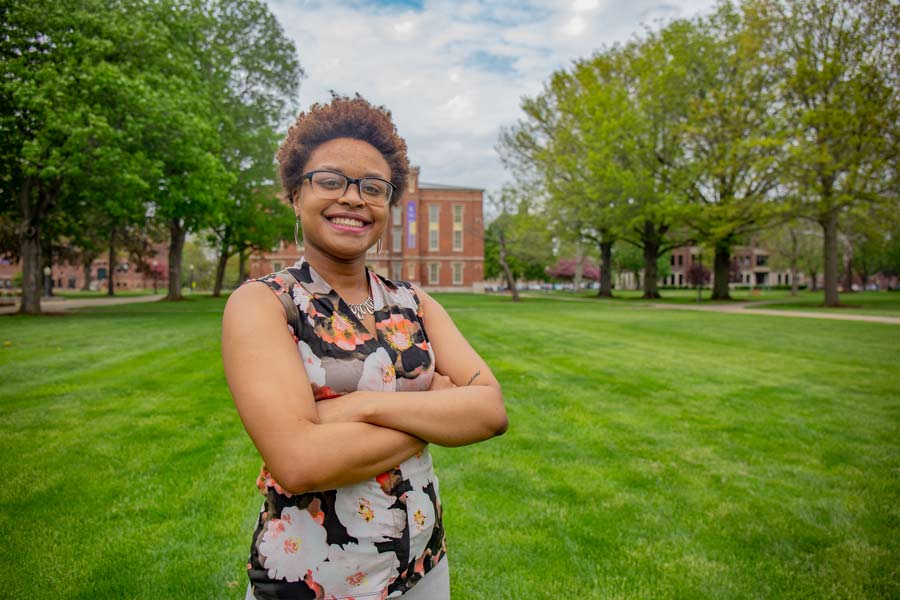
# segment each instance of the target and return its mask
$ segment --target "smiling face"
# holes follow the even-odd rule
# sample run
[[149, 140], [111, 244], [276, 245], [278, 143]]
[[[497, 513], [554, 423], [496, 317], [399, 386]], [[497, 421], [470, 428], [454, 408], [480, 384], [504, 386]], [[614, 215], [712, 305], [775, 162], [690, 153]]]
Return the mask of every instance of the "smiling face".
[[[367, 250], [376, 243], [383, 233], [387, 222], [388, 205], [378, 206], [367, 203], [361, 196], [357, 185], [351, 184], [339, 199], [324, 199], [313, 190], [309, 179], [303, 179], [294, 208], [303, 228], [303, 242], [307, 252], [318, 252], [341, 262], [345, 262], [363, 258]], [[302, 172], [325, 170], [341, 173], [351, 178], [376, 177], [389, 181], [391, 177], [390, 167], [378, 150], [367, 142], [350, 138], [337, 138], [321, 144], [311, 154]]]

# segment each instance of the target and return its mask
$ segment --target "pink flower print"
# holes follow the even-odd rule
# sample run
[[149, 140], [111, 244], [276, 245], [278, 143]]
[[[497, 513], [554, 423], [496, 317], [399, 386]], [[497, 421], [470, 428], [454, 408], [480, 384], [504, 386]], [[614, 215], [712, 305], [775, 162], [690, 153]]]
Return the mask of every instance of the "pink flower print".
[[364, 333], [359, 333], [351, 322], [336, 311], [326, 325], [320, 325], [316, 328], [319, 335], [324, 341], [333, 344], [346, 351], [353, 351], [360, 345], [364, 344], [367, 340], [371, 339], [371, 335]]
[[279, 485], [277, 481], [275, 481], [271, 474], [267, 469], [264, 463], [261, 468], [260, 474], [257, 479], [257, 486], [263, 495], [268, 495], [268, 488], [274, 488], [277, 493], [287, 498], [294, 496]]
[[308, 511], [293, 507], [286, 507], [281, 514], [281, 518], [275, 518], [268, 522], [259, 547], [262, 566], [268, 570], [268, 576], [273, 579], [283, 579], [291, 582], [300, 580], [308, 573], [314, 572], [327, 556], [328, 552], [325, 529], [311, 517]]
[[426, 547], [435, 525], [435, 514], [434, 505], [427, 493], [419, 491], [410, 491], [405, 494], [407, 508], [410, 543], [410, 557], [419, 557]]
[[304, 368], [313, 387], [324, 387], [326, 384], [326, 371], [321, 365], [321, 361], [319, 357], [315, 355], [309, 345], [303, 341], [298, 341], [298, 348], [303, 362]]
[[[294, 285], [292, 297], [294, 302], [298, 307], [301, 313], [308, 313], [310, 308], [310, 303], [311, 297], [304, 287], [298, 283]], [[311, 309], [314, 313], [314, 308]]]
[[383, 541], [386, 537], [399, 537], [406, 519], [402, 510], [398, 508], [393, 509], [389, 508], [395, 501], [395, 497], [386, 494], [374, 479], [338, 488], [335, 501], [335, 510], [340, 521], [346, 528], [348, 534], [361, 542]]
[[329, 546], [328, 560], [321, 565], [315, 577], [323, 587], [328, 597], [343, 598], [364, 598], [373, 596], [387, 588], [390, 573], [394, 573], [399, 566], [399, 562], [394, 554], [393, 564], [384, 565], [384, 553], [379, 553], [372, 543], [347, 543], [342, 546], [334, 545]]
[[382, 334], [392, 347], [401, 352], [413, 345], [413, 339], [415, 335], [419, 330], [418, 324], [408, 320], [407, 318], [400, 314], [392, 314], [389, 318], [376, 323], [376, 328], [382, 332]]
[[357, 386], [357, 390], [376, 391], [390, 391], [392, 392], [396, 390], [396, 371], [388, 353], [384, 348], [378, 348], [375, 352], [369, 355], [366, 359], [363, 366], [363, 372]]

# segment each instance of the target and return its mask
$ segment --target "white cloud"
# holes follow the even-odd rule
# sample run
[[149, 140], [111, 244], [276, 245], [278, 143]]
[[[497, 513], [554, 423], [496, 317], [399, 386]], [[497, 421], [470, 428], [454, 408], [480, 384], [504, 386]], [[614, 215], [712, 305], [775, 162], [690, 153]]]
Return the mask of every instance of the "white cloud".
[[567, 35], [576, 36], [580, 35], [585, 31], [587, 24], [583, 18], [579, 16], [573, 16], [562, 28]]
[[376, 3], [347, 0], [320, 3], [283, 0], [268, 0], [271, 8], [297, 47], [300, 61], [308, 76], [301, 84], [300, 103], [302, 110], [315, 102], [328, 102], [330, 89], [347, 95], [358, 92], [371, 101], [389, 107], [401, 134], [408, 140], [411, 162], [421, 166], [423, 181], [494, 189], [509, 178], [494, 150], [500, 128], [514, 124], [521, 115], [520, 100], [539, 92], [554, 70], [568, 66], [574, 59], [586, 57], [604, 44], [626, 41], [642, 30], [640, 23], [694, 14], [710, 8], [715, 0], [682, 0], [677, 3], [646, 0], [577, 0], [563, 5], [556, 0], [459, 0], [426, 0], [423, 10], [415, 11], [402, 7], [379, 7]]

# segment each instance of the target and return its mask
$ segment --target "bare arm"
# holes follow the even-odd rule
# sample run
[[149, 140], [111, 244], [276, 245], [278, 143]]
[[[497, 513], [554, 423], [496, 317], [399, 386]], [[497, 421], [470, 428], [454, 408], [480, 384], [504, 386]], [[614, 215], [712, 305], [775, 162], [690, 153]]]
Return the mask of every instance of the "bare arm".
[[435, 354], [436, 370], [449, 378], [454, 386], [423, 392], [381, 392], [359, 391], [331, 400], [319, 402], [319, 414], [323, 421], [359, 421], [399, 430], [436, 444], [447, 446], [461, 446], [485, 440], [505, 432], [508, 422], [500, 386], [487, 365], [463, 337], [444, 308], [424, 292], [416, 289], [423, 306], [424, 319], [430, 343]]
[[361, 422], [325, 423], [319, 419], [309, 380], [297, 349], [289, 333], [283, 309], [279, 301], [263, 283], [249, 283], [234, 292], [227, 303], [223, 319], [222, 350], [226, 377], [241, 420], [272, 475], [281, 486], [292, 493], [331, 489], [373, 477], [399, 464], [422, 449], [426, 443], [415, 436], [394, 429]]

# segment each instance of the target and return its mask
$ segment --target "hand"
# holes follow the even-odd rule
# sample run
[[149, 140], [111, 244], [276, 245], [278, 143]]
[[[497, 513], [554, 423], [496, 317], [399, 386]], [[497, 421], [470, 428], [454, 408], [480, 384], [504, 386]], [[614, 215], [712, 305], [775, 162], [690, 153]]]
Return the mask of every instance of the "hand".
[[353, 397], [353, 393], [349, 393], [341, 396], [317, 401], [315, 405], [317, 411], [319, 422], [323, 424], [330, 423], [345, 423], [359, 421], [357, 410], [358, 406]]
[[453, 388], [457, 387], [448, 376], [443, 375], [436, 371], [435, 371], [428, 391], [433, 391]]

